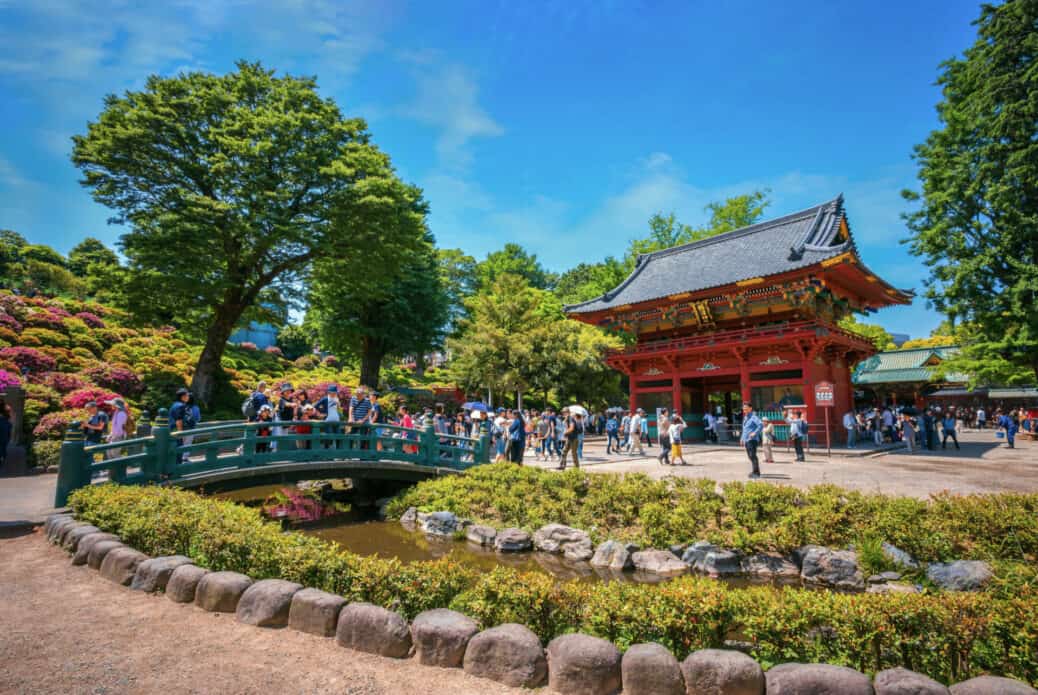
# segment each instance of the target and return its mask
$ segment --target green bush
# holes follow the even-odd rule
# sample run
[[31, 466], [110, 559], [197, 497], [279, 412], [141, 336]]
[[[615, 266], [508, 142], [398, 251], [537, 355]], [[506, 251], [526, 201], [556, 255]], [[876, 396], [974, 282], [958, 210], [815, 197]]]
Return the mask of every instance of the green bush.
[[53, 440], [37, 440], [32, 443], [31, 450], [33, 465], [45, 468], [52, 465], [59, 465], [60, 459], [61, 441]]
[[[659, 547], [705, 539], [747, 552], [772, 551], [787, 553], [807, 543], [832, 547], [889, 542], [925, 561], [969, 559], [1035, 561], [1038, 557], [1038, 494], [1001, 493], [958, 496], [942, 493], [927, 501], [846, 490], [826, 484], [806, 490], [760, 482], [727, 483], [719, 495], [714, 481], [667, 478], [656, 481], [643, 474], [591, 474], [572, 469], [562, 474], [507, 464], [491, 464], [470, 469], [465, 475], [440, 478], [420, 483], [392, 501], [386, 511], [395, 519], [412, 505], [423, 511], [447, 510], [495, 526], [517, 526], [531, 531], [546, 523], [561, 522], [587, 530], [596, 542], [610, 538]], [[874, 566], [883, 562], [873, 553]]]
[[[726, 638], [748, 641], [754, 656], [766, 666], [786, 661], [829, 662], [870, 672], [901, 665], [950, 683], [986, 672], [1010, 675], [1038, 684], [1038, 596], [1032, 572], [1009, 593], [842, 594], [820, 591], [774, 587], [733, 588], [714, 580], [688, 576], [660, 584], [558, 582], [544, 574], [519, 572], [503, 567], [481, 574], [447, 559], [409, 564], [346, 553], [331, 543], [296, 533], [283, 533], [279, 525], [262, 520], [257, 510], [168, 488], [103, 485], [76, 490], [70, 502], [78, 517], [119, 535], [131, 545], [152, 556], [179, 553], [210, 569], [242, 571], [256, 579], [279, 577], [398, 610], [409, 617], [429, 608], [450, 606], [471, 616], [484, 627], [511, 621], [529, 625], [545, 642], [562, 633], [580, 631], [610, 639], [623, 648], [638, 642], [658, 641], [681, 658], [696, 649], [723, 646]], [[699, 483], [640, 491], [641, 483], [623, 481], [639, 488], [637, 506], [663, 505], [659, 490], [680, 490], [695, 502], [683, 501], [697, 521], [717, 506], [711, 489]], [[582, 500], [599, 493], [597, 483], [568, 474], [558, 478], [551, 508], [583, 489]], [[767, 516], [783, 519], [769, 503], [756, 510], [744, 499], [744, 522]], [[533, 479], [531, 472], [514, 466], [500, 474], [527, 486]], [[480, 484], [471, 490], [465, 504], [475, 504], [489, 493]], [[633, 512], [628, 508], [606, 523], [625, 523]]]

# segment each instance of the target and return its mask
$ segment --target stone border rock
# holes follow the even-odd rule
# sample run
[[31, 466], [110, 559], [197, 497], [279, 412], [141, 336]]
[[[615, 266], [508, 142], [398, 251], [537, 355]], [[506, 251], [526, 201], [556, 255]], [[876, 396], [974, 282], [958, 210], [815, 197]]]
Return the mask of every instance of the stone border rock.
[[[847, 695], [900, 695], [907, 686], [913, 692], [943, 694], [950, 690], [924, 676], [898, 667], [877, 674], [875, 682], [854, 669], [826, 664], [778, 664], [765, 673], [754, 659], [739, 651], [708, 649], [692, 652], [681, 664], [664, 646], [655, 643], [632, 645], [623, 656], [613, 643], [590, 635], [572, 633], [555, 638], [544, 648], [535, 634], [523, 625], [506, 624], [479, 631], [477, 624], [465, 615], [444, 608], [420, 613], [411, 624], [399, 614], [369, 603], [347, 603], [343, 597], [278, 579], [254, 580], [236, 572], [209, 572], [182, 556], [150, 557], [95, 530], [78, 538], [79, 545], [98, 535], [105, 537], [90, 548], [88, 565], [118, 584], [149, 592], [164, 591], [171, 602], [192, 603], [207, 611], [236, 612], [239, 623], [268, 627], [284, 627], [332, 639], [343, 647], [394, 658], [416, 657], [421, 664], [464, 669], [467, 673], [515, 687], [537, 688], [546, 684], [562, 695], [611, 695], [623, 687], [623, 695], [702, 693], [753, 695], [811, 692]], [[983, 675], [951, 687], [950, 693], [1011, 693], [1015, 695], [1038, 695], [1038, 691], [1022, 681]], [[64, 514], [48, 518], [44, 531], [52, 542], [61, 546], [70, 531], [87, 526]], [[633, 553], [631, 547], [617, 544], [603, 548], [602, 559], [622, 566]], [[572, 541], [586, 548], [580, 537]]]

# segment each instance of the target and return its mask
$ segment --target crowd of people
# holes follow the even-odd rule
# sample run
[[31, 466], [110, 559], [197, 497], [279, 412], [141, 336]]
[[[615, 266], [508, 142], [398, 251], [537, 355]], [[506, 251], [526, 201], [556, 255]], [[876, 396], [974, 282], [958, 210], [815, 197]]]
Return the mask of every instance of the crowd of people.
[[[557, 462], [558, 469], [581, 466], [586, 435], [606, 435], [606, 455], [646, 456], [646, 449], [654, 447], [649, 418], [643, 408], [628, 410], [617, 408], [590, 414], [581, 406], [539, 410], [498, 408], [490, 413], [481, 402], [451, 411], [439, 403], [413, 416], [406, 404], [387, 414], [377, 391], [361, 386], [342, 399], [337, 385], [328, 385], [326, 392], [312, 403], [307, 390], [285, 382], [272, 389], [261, 381], [241, 405], [245, 421], [259, 424], [255, 429], [257, 454], [276, 451], [283, 435], [319, 432], [366, 432], [376, 427], [375, 445], [382, 449], [385, 438], [407, 440], [396, 445], [409, 454], [418, 452], [419, 431], [431, 426], [447, 457], [450, 448], [471, 450], [484, 430], [490, 436], [492, 460], [522, 464], [527, 453], [543, 462]], [[1019, 428], [1033, 430], [1036, 423], [1017, 410], [933, 406], [921, 409], [887, 406], [845, 412], [842, 419], [848, 449], [868, 440], [877, 445], [902, 442], [909, 453], [922, 449], [960, 447], [958, 434], [968, 428], [983, 430], [993, 427], [1012, 449]], [[151, 434], [147, 412], [137, 423], [123, 398], [113, 398], [100, 407], [96, 402], [87, 403], [82, 426], [87, 445], [115, 442]], [[731, 432], [745, 449], [751, 464], [750, 478], [760, 477], [758, 449], [766, 463], [774, 462], [773, 449], [777, 439], [776, 423], [755, 413], [750, 404], [744, 404]], [[661, 465], [685, 465], [681, 442], [687, 424], [680, 414], [661, 409], [656, 413], [656, 457]], [[181, 447], [192, 445], [192, 432], [202, 422], [201, 411], [188, 389], [180, 388], [169, 411], [169, 426]], [[793, 408], [785, 422], [798, 461], [803, 461], [809, 428], [802, 412]], [[717, 442], [722, 420], [707, 412], [701, 422], [706, 442]], [[293, 448], [308, 449], [318, 440], [326, 447], [340, 446], [338, 439], [332, 438], [293, 438]], [[0, 445], [10, 434], [10, 415], [0, 401]], [[114, 447], [105, 454], [111, 457], [122, 455], [123, 451]], [[360, 441], [362, 449], [371, 445]]]
[[[894, 407], [888, 405], [860, 411], [848, 411], [843, 415], [842, 423], [846, 433], [848, 448], [855, 448], [859, 442], [870, 441], [879, 446], [885, 443], [903, 442], [909, 454], [921, 449], [935, 450], [939, 441], [942, 449], [947, 449], [949, 438], [956, 449], [960, 449], [958, 434], [966, 429], [983, 430], [989, 428], [989, 413], [984, 407], [968, 408], [944, 407], [937, 405], [926, 407], [920, 411], [913, 407]], [[1009, 448], [1015, 448], [1015, 438], [1021, 426], [1028, 428], [1032, 425], [1019, 410], [995, 408], [990, 421], [998, 437], [1005, 439]]]

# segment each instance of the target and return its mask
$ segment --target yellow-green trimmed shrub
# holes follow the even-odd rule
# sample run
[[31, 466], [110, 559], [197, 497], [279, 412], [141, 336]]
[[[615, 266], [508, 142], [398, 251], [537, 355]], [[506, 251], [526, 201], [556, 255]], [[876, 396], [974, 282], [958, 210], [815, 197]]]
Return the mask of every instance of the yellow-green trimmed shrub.
[[[733, 588], [714, 580], [687, 576], [660, 584], [559, 582], [543, 574], [519, 572], [503, 567], [481, 574], [447, 559], [407, 564], [342, 551], [335, 544], [296, 533], [283, 533], [279, 525], [262, 520], [257, 510], [169, 488], [104, 485], [77, 490], [69, 501], [79, 517], [122, 537], [127, 543], [152, 556], [181, 553], [212, 570], [237, 570], [256, 578], [280, 577], [398, 610], [409, 617], [432, 607], [450, 607], [471, 615], [483, 628], [509, 621], [527, 624], [546, 642], [560, 633], [579, 631], [607, 638], [624, 648], [637, 642], [660, 641], [680, 659], [695, 649], [722, 646], [727, 638], [748, 641], [753, 655], [766, 666], [787, 661], [822, 662], [846, 665], [869, 673], [900, 665], [949, 683], [987, 672], [1010, 675], [1038, 685], [1038, 592], [1025, 582], [1006, 598], [995, 593], [847, 594], [792, 588]], [[517, 472], [509, 477], [528, 481], [528, 473]]]

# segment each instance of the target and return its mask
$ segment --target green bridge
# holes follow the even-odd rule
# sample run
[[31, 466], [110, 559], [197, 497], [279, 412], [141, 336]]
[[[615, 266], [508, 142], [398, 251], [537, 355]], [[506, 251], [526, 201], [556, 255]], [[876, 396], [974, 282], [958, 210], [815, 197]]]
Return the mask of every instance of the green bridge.
[[[160, 409], [150, 436], [87, 447], [80, 422], [71, 422], [62, 446], [54, 506], [65, 507], [69, 494], [76, 489], [101, 482], [128, 484], [169, 484], [184, 487], [211, 487], [223, 490], [310, 479], [352, 478], [412, 481], [458, 472], [489, 461], [490, 443], [485, 423], [478, 438], [436, 434], [431, 424], [420, 430], [385, 424], [352, 426], [347, 423], [317, 421], [266, 423], [235, 422], [171, 433], [166, 409]], [[281, 434], [260, 437], [257, 430], [278, 427]], [[296, 425], [309, 428], [309, 433], [295, 433]]]

